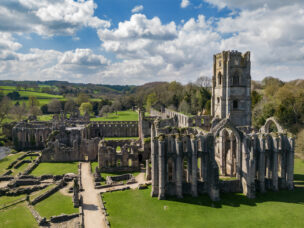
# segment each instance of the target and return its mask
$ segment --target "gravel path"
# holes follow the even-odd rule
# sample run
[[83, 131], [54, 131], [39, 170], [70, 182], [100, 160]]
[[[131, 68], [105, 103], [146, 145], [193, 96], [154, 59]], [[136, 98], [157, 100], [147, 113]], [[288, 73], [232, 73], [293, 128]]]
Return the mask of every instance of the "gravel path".
[[94, 184], [93, 177], [90, 171], [90, 163], [86, 162], [82, 163], [81, 170], [82, 171], [81, 176], [82, 183], [84, 191], [82, 193], [83, 198], [84, 220], [84, 224], [86, 228], [95, 228], [106, 227], [105, 223], [104, 222], [104, 215], [101, 210], [99, 202], [100, 202], [99, 196], [100, 198], [99, 192], [94, 189]]

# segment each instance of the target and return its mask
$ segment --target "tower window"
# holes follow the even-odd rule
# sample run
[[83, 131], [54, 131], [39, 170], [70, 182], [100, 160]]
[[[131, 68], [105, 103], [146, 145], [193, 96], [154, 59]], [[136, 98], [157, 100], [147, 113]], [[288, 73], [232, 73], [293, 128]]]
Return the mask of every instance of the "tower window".
[[239, 85], [239, 73], [237, 72], [236, 71], [232, 79], [232, 84], [235, 85]]
[[222, 81], [222, 76], [220, 72], [219, 71], [218, 78], [218, 84], [221, 85]]
[[217, 101], [217, 103], [220, 103], [220, 98], [218, 96]]
[[233, 100], [233, 109], [238, 109], [238, 101], [237, 100]]
[[221, 60], [219, 60], [219, 64], [218, 64], [220, 68], [221, 66]]

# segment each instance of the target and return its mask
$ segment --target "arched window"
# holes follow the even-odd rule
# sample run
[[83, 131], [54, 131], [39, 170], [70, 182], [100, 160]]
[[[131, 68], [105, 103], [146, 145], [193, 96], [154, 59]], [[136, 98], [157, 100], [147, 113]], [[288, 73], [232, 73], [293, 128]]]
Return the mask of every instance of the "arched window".
[[218, 78], [218, 84], [221, 85], [222, 81], [222, 76], [220, 72], [219, 71]]
[[233, 109], [238, 109], [238, 101], [237, 100], [233, 100]]
[[239, 73], [237, 72], [236, 71], [232, 79], [232, 84], [235, 85], [239, 85]]

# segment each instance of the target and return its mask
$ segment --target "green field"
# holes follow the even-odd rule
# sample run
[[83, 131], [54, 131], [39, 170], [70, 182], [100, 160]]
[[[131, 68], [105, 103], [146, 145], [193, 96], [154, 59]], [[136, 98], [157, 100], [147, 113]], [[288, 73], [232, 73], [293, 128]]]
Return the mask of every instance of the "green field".
[[103, 117], [91, 118], [91, 121], [138, 121], [138, 113], [135, 111], [127, 110], [129, 111], [118, 111], [117, 114], [117, 116], [115, 112], [114, 113], [110, 113], [106, 116]]
[[295, 175], [296, 187], [294, 191], [267, 192], [266, 194], [258, 194], [256, 199], [251, 200], [240, 194], [221, 194], [221, 202], [213, 203], [207, 195], [202, 195], [196, 198], [189, 196], [179, 199], [173, 197], [166, 200], [159, 200], [150, 196], [150, 188], [145, 190], [130, 190], [103, 194], [103, 198], [106, 202], [106, 206], [110, 223], [112, 228], [123, 227], [225, 227], [304, 227], [303, 213], [304, 211], [304, 162], [297, 159], [295, 162]]
[[31, 175], [37, 176], [46, 175], [44, 174], [58, 175], [62, 175], [68, 173], [73, 173], [77, 174], [78, 172], [78, 162], [71, 162], [67, 163], [40, 163], [31, 173]]
[[35, 208], [39, 213], [42, 217], [50, 218], [52, 216], [56, 216], [62, 214], [62, 213], [67, 214], [78, 213], [79, 208], [74, 208], [72, 200], [72, 197], [63, 195], [59, 192], [54, 193], [56, 194], [51, 195], [51, 196], [35, 205]]
[[20, 153], [14, 154], [8, 155], [8, 156], [0, 160], [0, 175], [1, 175], [7, 171], [6, 169], [10, 164], [11, 163], [19, 157], [23, 155], [25, 153], [23, 152], [18, 152]]
[[0, 228], [33, 228], [38, 227], [37, 223], [33, 216], [27, 207], [25, 203], [24, 203], [11, 207], [8, 208], [8, 209], [0, 211]]

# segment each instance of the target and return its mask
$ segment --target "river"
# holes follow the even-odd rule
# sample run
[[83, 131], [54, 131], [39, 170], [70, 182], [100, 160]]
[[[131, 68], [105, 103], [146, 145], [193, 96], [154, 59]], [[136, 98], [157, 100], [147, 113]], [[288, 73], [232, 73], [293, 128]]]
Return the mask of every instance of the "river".
[[9, 155], [10, 151], [10, 148], [8, 147], [1, 147], [0, 145], [0, 160], [4, 158], [8, 155]]

